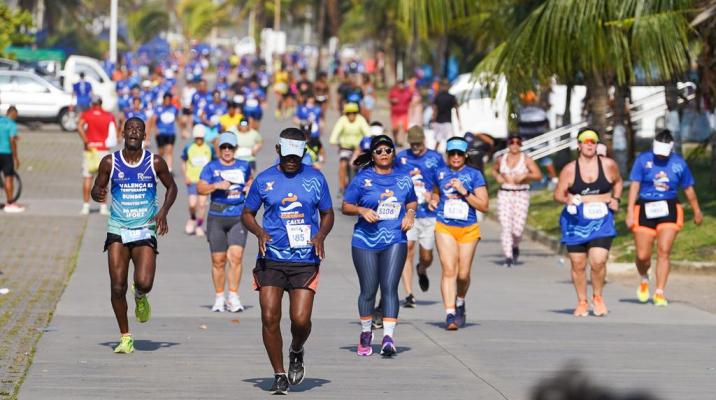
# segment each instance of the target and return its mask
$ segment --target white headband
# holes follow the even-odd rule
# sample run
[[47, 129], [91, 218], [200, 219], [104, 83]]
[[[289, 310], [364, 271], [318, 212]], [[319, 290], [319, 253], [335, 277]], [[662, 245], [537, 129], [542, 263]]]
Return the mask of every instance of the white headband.
[[295, 155], [303, 158], [306, 142], [302, 140], [296, 140], [283, 138], [279, 138], [279, 143], [281, 156]]
[[653, 143], [653, 151], [655, 155], [660, 156], [668, 157], [671, 153], [673, 148], [673, 142], [669, 143], [660, 142], [655, 140]]

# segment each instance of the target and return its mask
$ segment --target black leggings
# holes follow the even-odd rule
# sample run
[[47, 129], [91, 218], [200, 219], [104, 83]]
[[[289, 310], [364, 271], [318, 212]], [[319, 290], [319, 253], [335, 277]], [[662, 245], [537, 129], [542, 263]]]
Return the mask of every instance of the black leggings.
[[376, 294], [379, 287], [381, 291], [383, 316], [389, 318], [397, 318], [399, 309], [398, 288], [407, 255], [407, 243], [397, 243], [379, 251], [352, 247], [352, 254], [354, 265], [358, 274], [360, 286], [360, 294], [358, 300], [359, 313], [361, 317], [371, 316], [375, 305]]

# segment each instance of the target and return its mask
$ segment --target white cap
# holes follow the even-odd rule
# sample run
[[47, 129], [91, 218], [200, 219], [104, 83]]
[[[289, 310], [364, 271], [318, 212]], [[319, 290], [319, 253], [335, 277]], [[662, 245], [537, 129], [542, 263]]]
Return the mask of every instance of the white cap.
[[205, 126], [201, 124], [197, 124], [196, 126], [195, 124], [192, 130], [192, 137], [195, 138], [204, 138], [205, 136]]

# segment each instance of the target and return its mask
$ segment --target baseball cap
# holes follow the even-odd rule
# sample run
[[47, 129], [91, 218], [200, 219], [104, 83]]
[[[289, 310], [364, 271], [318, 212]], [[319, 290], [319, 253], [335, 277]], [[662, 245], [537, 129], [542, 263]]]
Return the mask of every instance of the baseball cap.
[[230, 132], [223, 132], [219, 137], [219, 146], [221, 146], [225, 144], [229, 144], [233, 147], [237, 147], [237, 139], [235, 134]]
[[412, 144], [415, 143], [422, 143], [425, 139], [425, 135], [423, 129], [419, 126], [415, 125], [411, 127], [410, 127], [407, 133], [407, 139], [408, 143]]
[[205, 126], [201, 124], [197, 124], [196, 126], [195, 124], [192, 130], [192, 137], [195, 138], [204, 138], [205, 136]]

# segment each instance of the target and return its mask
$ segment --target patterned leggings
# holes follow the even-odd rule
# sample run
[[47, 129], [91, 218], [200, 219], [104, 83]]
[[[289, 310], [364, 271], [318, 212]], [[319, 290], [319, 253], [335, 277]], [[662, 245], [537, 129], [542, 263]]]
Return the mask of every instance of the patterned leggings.
[[498, 190], [498, 208], [499, 220], [502, 227], [501, 241], [503, 252], [506, 258], [513, 258], [513, 248], [518, 246], [522, 236], [528, 212], [530, 195], [529, 190], [519, 191], [512, 191]]

